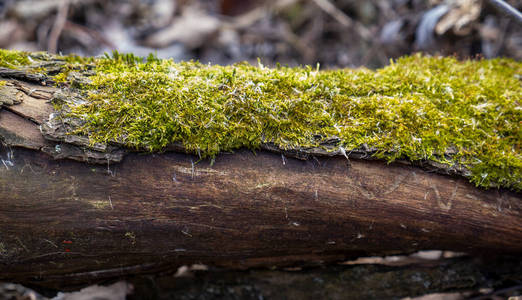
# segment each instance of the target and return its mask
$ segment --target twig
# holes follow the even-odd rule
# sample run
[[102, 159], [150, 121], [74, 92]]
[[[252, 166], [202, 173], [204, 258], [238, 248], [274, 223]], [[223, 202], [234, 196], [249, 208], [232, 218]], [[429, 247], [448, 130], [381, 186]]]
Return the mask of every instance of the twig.
[[494, 6], [498, 11], [508, 16], [515, 21], [518, 25], [522, 26], [522, 13], [518, 11], [518, 10], [502, 0], [488, 0], [488, 2]]
[[349, 27], [353, 25], [353, 23], [352, 19], [345, 14], [333, 4], [328, 0], [313, 0], [320, 8], [330, 15], [340, 23], [345, 26]]
[[328, 0], [312, 0], [316, 5], [328, 14], [330, 15], [341, 24], [346, 27], [355, 27], [358, 32], [362, 38], [367, 39], [371, 38], [370, 32], [363, 26], [357, 22], [353, 20]]
[[85, 40], [94, 40], [99, 43], [106, 45], [109, 49], [116, 49], [116, 46], [109, 40], [97, 31], [82, 25], [74, 23], [70, 21], [66, 21], [65, 25], [65, 29], [71, 31], [75, 35], [79, 42], [86, 46], [94, 46]]
[[238, 29], [248, 27], [253, 25], [253, 24], [266, 17], [269, 12], [278, 12], [298, 2], [300, 0], [281, 0], [267, 6], [261, 6], [250, 11], [244, 14], [237, 17], [232, 18], [229, 22], [224, 22], [225, 27], [229, 27], [234, 29]]
[[285, 24], [285, 26], [283, 26], [282, 32], [282, 36], [284, 40], [291, 44], [302, 56], [305, 60], [307, 62], [312, 63], [312, 61], [315, 55], [313, 50], [306, 44], [308, 43], [303, 42], [301, 38], [297, 35]]
[[56, 244], [51, 241], [47, 239], [42, 239], [47, 242], [56, 248], [58, 248], [58, 246]]
[[64, 0], [58, 11], [56, 18], [48, 38], [48, 45], [47, 50], [51, 53], [56, 53], [57, 50], [58, 40], [60, 36], [65, 25], [68, 13], [69, 5], [69, 0]]

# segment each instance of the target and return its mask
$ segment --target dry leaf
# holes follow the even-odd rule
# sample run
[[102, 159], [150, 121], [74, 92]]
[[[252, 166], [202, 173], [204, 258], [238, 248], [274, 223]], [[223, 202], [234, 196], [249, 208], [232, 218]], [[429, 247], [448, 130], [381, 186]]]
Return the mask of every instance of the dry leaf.
[[68, 293], [60, 293], [52, 300], [90, 300], [94, 299], [103, 300], [125, 300], [127, 295], [131, 294], [133, 290], [132, 286], [124, 281], [120, 281], [108, 286], [93, 285], [80, 290], [80, 291]]
[[443, 34], [450, 30], [457, 35], [466, 35], [470, 33], [472, 28], [470, 25], [480, 16], [481, 8], [481, 2], [478, 0], [458, 0], [456, 1], [452, 1], [452, 5], [448, 13], [441, 17], [435, 28], [435, 32], [439, 35]]

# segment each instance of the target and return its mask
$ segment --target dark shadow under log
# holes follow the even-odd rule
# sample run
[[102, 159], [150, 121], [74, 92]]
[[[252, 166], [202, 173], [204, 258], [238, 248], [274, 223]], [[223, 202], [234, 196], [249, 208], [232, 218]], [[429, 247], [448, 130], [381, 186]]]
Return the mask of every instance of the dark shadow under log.
[[[471, 257], [463, 256], [448, 258], [437, 258], [432, 255], [430, 259], [422, 258], [417, 254], [408, 257], [368, 258], [364, 259], [369, 264], [361, 264], [363, 259], [325, 266], [302, 268], [290, 268], [275, 270], [260, 269], [240, 270], [227, 270], [200, 265], [184, 266], [168, 272], [127, 276], [102, 281], [88, 287], [70, 285], [58, 291], [39, 287], [37, 282], [32, 284], [37, 293], [23, 286], [0, 282], [0, 299], [27, 299], [30, 293], [34, 296], [30, 299], [46, 300], [45, 296], [54, 299], [59, 291], [65, 299], [76, 297], [83, 299], [122, 299], [125, 293], [130, 300], [147, 299], [381, 299], [399, 299], [403, 297], [413, 297], [436, 293], [445, 293], [435, 299], [506, 299], [510, 296], [517, 295], [522, 291], [522, 262], [514, 257]], [[455, 255], [455, 253], [441, 253], [443, 257]]]
[[[0, 76], [8, 79], [0, 92], [0, 281], [20, 282], [58, 288], [126, 275], [170, 271], [182, 265], [197, 263], [230, 269], [247, 269], [253, 267], [309, 266], [364, 256], [409, 253], [425, 249], [451, 250], [483, 255], [491, 253], [519, 256], [522, 252], [522, 194], [504, 190], [476, 188], [463, 177], [439, 174], [465, 175], [463, 170], [428, 164], [433, 173], [407, 163], [389, 163], [373, 160], [360, 160], [369, 153], [351, 153], [349, 162], [342, 154], [316, 149], [285, 151], [264, 145], [266, 151], [252, 152], [244, 150], [217, 156], [213, 165], [188, 154], [169, 152], [158, 154], [131, 153], [114, 145], [93, 149], [85, 137], [72, 136], [62, 132], [60, 126], [48, 126], [54, 112], [49, 101], [55, 98], [72, 96], [57, 88], [34, 83], [31, 79], [4, 71]], [[292, 159], [288, 155], [305, 158], [309, 160]]]
[[[139, 276], [127, 278], [127, 282], [135, 288], [129, 299], [284, 299], [399, 299], [403, 297], [414, 297], [434, 293], [460, 293], [464, 298], [485, 297], [481, 299], [502, 299], [508, 295], [518, 295], [522, 290], [522, 264], [520, 260], [505, 258], [479, 258], [461, 257], [457, 258], [420, 262], [399, 266], [392, 266], [376, 264], [358, 265], [332, 265], [327, 267], [309, 268], [294, 270], [263, 270], [233, 271], [214, 270], [206, 271], [199, 270], [188, 272], [183, 276]], [[439, 297], [434, 299], [450, 299]], [[452, 299], [463, 299], [454, 297]]]
[[362, 256], [406, 253], [424, 249], [444, 249], [482, 254], [490, 252], [516, 255], [522, 253], [522, 224], [520, 195], [506, 191], [477, 189], [465, 180], [426, 172], [411, 166], [373, 161], [359, 161], [336, 157], [305, 161], [287, 158], [272, 153], [243, 151], [218, 156], [213, 166], [186, 154], [166, 153], [153, 155], [130, 154], [121, 163], [113, 165], [94, 165], [66, 160], [53, 161], [45, 154], [31, 150], [2, 147], [0, 156], [10, 163], [0, 166], [0, 280], [35, 282], [54, 286], [65, 279], [68, 284], [141, 272], [154, 272], [194, 263], [241, 269], [257, 266], [307, 265]]

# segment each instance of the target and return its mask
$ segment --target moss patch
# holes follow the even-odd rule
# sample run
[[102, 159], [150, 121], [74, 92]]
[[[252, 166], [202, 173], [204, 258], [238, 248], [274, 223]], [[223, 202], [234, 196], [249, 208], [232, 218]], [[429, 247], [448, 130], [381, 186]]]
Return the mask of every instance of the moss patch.
[[25, 52], [10, 50], [8, 50], [0, 49], [0, 67], [4, 67], [14, 69], [16, 69], [21, 66], [27, 65], [31, 63], [31, 61], [29, 57], [29, 53]]
[[[391, 161], [401, 158], [412, 160], [431, 160], [451, 166], [458, 165], [464, 166], [471, 171], [470, 181], [482, 187], [506, 187], [522, 191], [522, 161], [520, 151], [522, 112], [520, 103], [522, 96], [522, 63], [507, 59], [459, 61], [450, 57], [430, 57], [419, 55], [402, 58], [379, 70], [357, 69], [325, 70], [309, 67], [296, 68], [252, 66], [244, 63], [228, 66], [204, 65], [197, 62], [176, 63], [171, 60], [159, 60], [152, 56], [146, 59], [116, 53], [111, 57], [85, 60], [77, 57], [69, 59], [70, 71], [78, 64], [90, 63], [93, 71], [87, 83], [82, 83], [80, 88], [88, 101], [67, 108], [70, 117], [82, 119], [84, 123], [75, 133], [89, 136], [91, 143], [106, 143], [117, 142], [133, 148], [160, 151], [172, 143], [182, 143], [187, 151], [206, 157], [243, 147], [255, 149], [264, 143], [272, 143], [283, 149], [320, 146], [320, 142], [333, 138], [340, 138], [338, 146], [348, 152], [353, 149], [363, 148], [375, 150], [375, 156]], [[70, 77], [63, 73], [56, 78], [63, 82], [70, 81]]]

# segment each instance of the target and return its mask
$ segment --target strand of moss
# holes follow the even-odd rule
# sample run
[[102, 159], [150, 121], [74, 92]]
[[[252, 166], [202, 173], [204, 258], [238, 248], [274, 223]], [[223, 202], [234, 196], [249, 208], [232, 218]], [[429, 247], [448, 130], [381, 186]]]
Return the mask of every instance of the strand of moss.
[[[114, 53], [112, 57], [108, 56], [91, 60], [95, 73], [90, 83], [82, 87], [87, 96], [88, 103], [71, 107], [71, 116], [83, 119], [86, 123], [76, 133], [88, 135], [93, 143], [107, 143], [117, 141], [131, 147], [160, 151], [173, 142], [182, 142], [187, 150], [205, 157], [243, 147], [255, 149], [262, 143], [271, 142], [283, 149], [318, 146], [320, 142], [333, 137], [340, 137], [340, 146], [348, 152], [363, 145], [378, 150], [376, 156], [392, 161], [399, 158], [414, 160], [432, 160], [451, 165], [458, 164], [466, 166], [472, 172], [471, 181], [480, 186], [489, 187], [494, 186], [522, 190], [522, 158], [520, 153], [522, 110], [520, 103], [522, 96], [522, 63], [508, 59], [458, 61], [454, 58], [430, 57], [419, 55], [402, 58], [379, 70], [349, 69], [320, 71], [310, 67], [301, 68], [252, 66], [245, 63], [228, 66], [205, 65], [195, 62], [176, 63], [171, 60], [159, 60], [152, 56], [145, 60], [129, 54]], [[69, 60], [71, 65], [83, 63], [81, 57]]]

